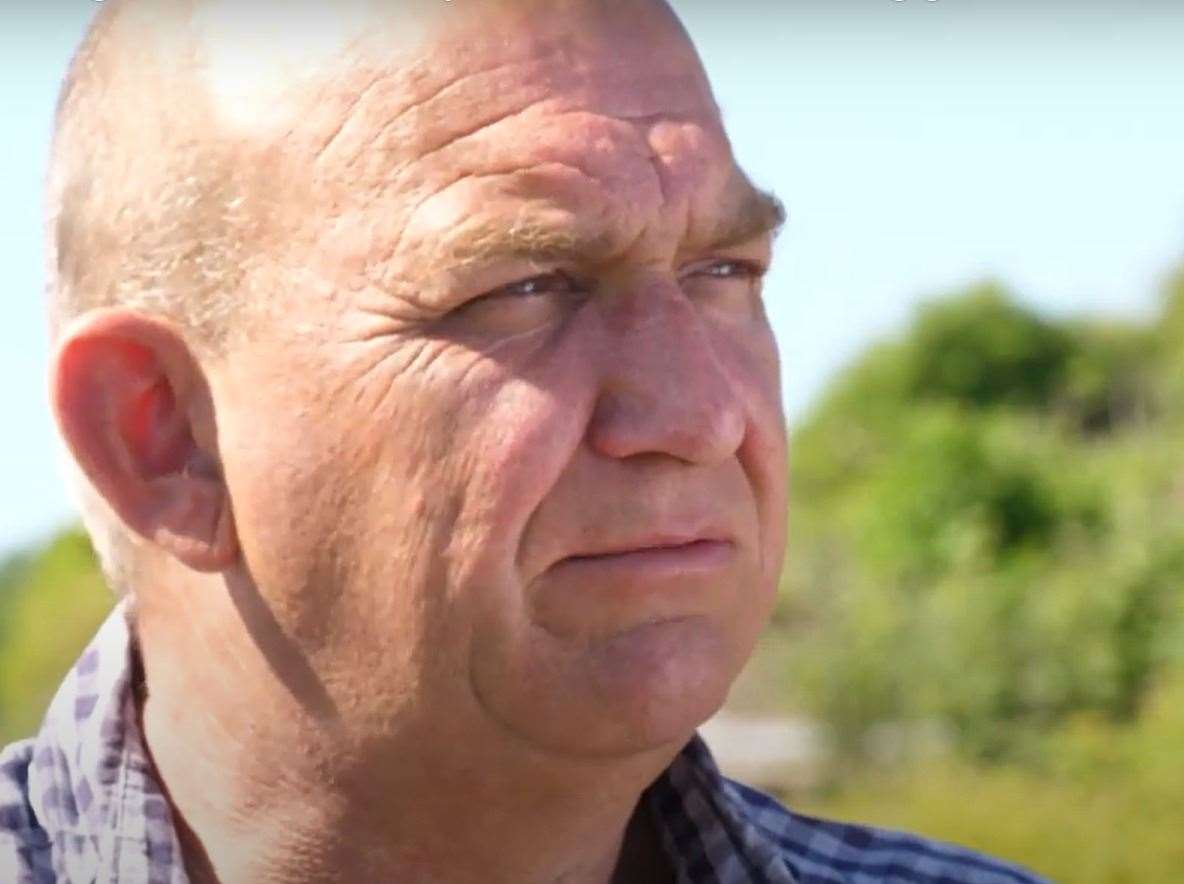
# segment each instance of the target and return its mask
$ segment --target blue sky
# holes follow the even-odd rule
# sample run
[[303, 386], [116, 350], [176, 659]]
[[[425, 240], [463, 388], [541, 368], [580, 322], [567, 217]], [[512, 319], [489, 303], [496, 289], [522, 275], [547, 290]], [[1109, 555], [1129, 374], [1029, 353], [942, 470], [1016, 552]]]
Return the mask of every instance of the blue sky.
[[[768, 286], [769, 311], [782, 349], [786, 409], [791, 422], [805, 411], [834, 371], [867, 344], [904, 323], [918, 302], [988, 277], [999, 279], [1029, 302], [1056, 314], [1152, 315], [1161, 278], [1184, 255], [1184, 3], [1167, 0], [1062, 3], [997, 0], [729, 0], [675, 0], [714, 81], [738, 155], [756, 182], [780, 194], [791, 214]], [[7, 283], [0, 323], [0, 363], [6, 419], [0, 454], [0, 552], [37, 539], [74, 518], [45, 397], [46, 340], [42, 315], [41, 183], [52, 108], [59, 79], [95, 5], [91, 0], [53, 0], [0, 10], [0, 255]]]

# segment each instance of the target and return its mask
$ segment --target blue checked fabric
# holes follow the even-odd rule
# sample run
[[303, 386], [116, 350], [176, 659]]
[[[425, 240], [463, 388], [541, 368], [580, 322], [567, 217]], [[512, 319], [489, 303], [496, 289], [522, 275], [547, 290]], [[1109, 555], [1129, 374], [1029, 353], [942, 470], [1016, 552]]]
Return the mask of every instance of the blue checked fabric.
[[[139, 731], [131, 682], [135, 651], [124, 604], [118, 605], [60, 687], [37, 736], [11, 745], [0, 752], [0, 884], [188, 884], [169, 807], [154, 773]], [[695, 737], [643, 797], [676, 873], [676, 884], [906, 884], [1033, 884], [1045, 880], [1014, 866], [956, 847], [893, 832], [814, 819], [790, 812], [765, 794], [722, 777], [702, 739]]]

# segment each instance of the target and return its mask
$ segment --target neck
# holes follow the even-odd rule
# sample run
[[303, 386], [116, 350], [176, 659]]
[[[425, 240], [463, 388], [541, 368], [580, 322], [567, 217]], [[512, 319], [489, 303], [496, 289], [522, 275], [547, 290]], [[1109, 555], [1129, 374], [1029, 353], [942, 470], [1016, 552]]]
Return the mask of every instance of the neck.
[[[428, 882], [514, 882], [518, 884], [606, 884], [610, 881], [654, 881], [668, 875], [652, 828], [638, 801], [646, 786], [667, 766], [679, 747], [613, 760], [562, 759], [506, 747], [505, 741], [476, 734], [465, 747], [456, 743], [462, 728], [441, 739], [441, 729], [409, 724], [403, 732], [384, 732], [380, 740], [362, 741], [345, 735], [296, 705], [286, 705], [283, 690], [241, 700], [247, 685], [276, 683], [266, 666], [254, 667], [249, 652], [210, 654], [211, 641], [190, 623], [166, 634], [144, 629], [140, 638], [145, 684], [141, 713], [143, 735], [171, 804], [192, 884], [215, 884], [405, 880]], [[217, 670], [196, 673], [193, 660]]]

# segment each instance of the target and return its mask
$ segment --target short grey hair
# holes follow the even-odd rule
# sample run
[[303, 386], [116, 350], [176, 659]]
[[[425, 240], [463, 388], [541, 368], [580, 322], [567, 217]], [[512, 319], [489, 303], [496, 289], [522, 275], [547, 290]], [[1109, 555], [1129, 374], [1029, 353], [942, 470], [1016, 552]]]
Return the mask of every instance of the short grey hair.
[[[51, 339], [57, 341], [72, 320], [100, 307], [125, 306], [175, 322], [198, 352], [221, 353], [240, 308], [250, 230], [243, 211], [242, 174], [232, 159], [232, 146], [218, 140], [210, 118], [208, 97], [193, 86], [198, 49], [183, 26], [194, 7], [192, 0], [159, 3], [107, 0], [97, 13], [70, 64], [58, 98], [46, 185], [46, 255], [47, 301]], [[131, 592], [144, 542], [122, 522], [76, 464], [67, 465], [68, 480], [109, 584], [119, 596]]]
[[199, 61], [197, 44], [184, 31], [184, 19], [193, 2], [147, 3], [108, 0], [91, 24], [70, 65], [58, 99], [47, 181], [47, 263], [51, 330], [55, 337], [69, 320], [102, 306], [128, 305], [170, 319], [191, 333], [195, 345], [215, 348], [222, 343], [237, 305], [247, 234], [241, 174], [229, 145], [215, 137], [207, 96], [197, 89], [194, 71]]

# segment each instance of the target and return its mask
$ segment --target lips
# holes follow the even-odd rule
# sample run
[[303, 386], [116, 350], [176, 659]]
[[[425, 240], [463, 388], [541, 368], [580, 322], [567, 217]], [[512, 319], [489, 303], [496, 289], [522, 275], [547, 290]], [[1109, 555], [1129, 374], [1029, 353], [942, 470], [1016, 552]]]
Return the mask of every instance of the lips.
[[598, 582], [605, 580], [632, 583], [639, 580], [645, 583], [709, 575], [726, 567], [731, 563], [735, 550], [731, 540], [716, 538], [700, 538], [684, 541], [663, 538], [608, 546], [597, 552], [569, 556], [556, 563], [551, 573], [560, 572], [567, 578], [578, 579], [582, 574]]
[[728, 594], [735, 586], [742, 560], [739, 546], [730, 534], [715, 530], [666, 532], [621, 534], [578, 548], [578, 552], [555, 561], [533, 582], [531, 594], [532, 617], [536, 623], [556, 635], [604, 636], [621, 634], [642, 624], [713, 615], [721, 603], [721, 593]]
[[688, 550], [698, 544], [727, 543], [727, 538], [715, 531], [701, 534], [663, 534], [651, 535], [631, 541], [607, 544], [601, 547], [569, 556], [565, 561], [594, 559], [603, 557], [629, 555], [643, 552]]

